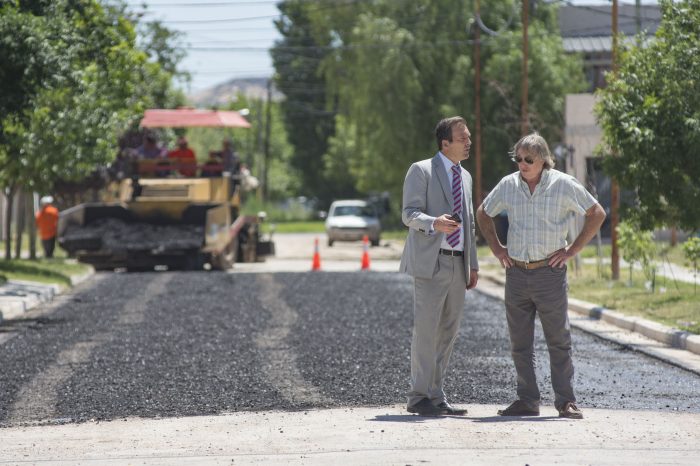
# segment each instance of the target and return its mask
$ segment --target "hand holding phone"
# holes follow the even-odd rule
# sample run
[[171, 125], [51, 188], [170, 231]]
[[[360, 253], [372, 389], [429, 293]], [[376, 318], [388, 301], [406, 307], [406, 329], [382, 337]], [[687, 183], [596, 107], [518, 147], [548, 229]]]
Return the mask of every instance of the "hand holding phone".
[[454, 213], [456, 214], [452, 214], [454, 215], [449, 216], [449, 219], [458, 223], [462, 223], [462, 221], [459, 215], [459, 214]]

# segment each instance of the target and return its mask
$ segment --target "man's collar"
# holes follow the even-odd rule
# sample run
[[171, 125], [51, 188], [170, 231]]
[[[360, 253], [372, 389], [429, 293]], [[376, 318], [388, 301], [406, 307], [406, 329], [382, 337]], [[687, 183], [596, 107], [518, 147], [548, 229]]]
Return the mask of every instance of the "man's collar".
[[458, 163], [456, 164], [453, 162], [445, 155], [440, 151], [438, 153], [443, 164], [448, 171], [449, 172], [452, 166], [455, 166], [460, 164]]
[[[536, 186], [542, 185], [544, 186], [548, 181], [550, 169], [546, 168], [543, 168], [540, 178]], [[519, 170], [516, 172], [519, 182], [527, 186], [527, 182], [522, 176]]]

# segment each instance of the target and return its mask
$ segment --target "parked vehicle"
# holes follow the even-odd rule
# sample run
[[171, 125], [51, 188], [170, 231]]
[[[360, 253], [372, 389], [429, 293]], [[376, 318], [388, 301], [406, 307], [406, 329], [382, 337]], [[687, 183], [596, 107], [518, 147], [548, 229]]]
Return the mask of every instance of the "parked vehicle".
[[340, 200], [332, 203], [329, 210], [325, 223], [328, 240], [328, 246], [332, 246], [335, 241], [354, 241], [361, 240], [365, 234], [373, 246], [378, 246], [380, 241], [381, 229], [380, 221], [374, 207], [363, 200]]

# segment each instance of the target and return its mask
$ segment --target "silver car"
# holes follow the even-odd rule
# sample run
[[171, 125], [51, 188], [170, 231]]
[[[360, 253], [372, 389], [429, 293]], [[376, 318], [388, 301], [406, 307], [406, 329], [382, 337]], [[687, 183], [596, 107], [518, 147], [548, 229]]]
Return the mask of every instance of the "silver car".
[[328, 246], [332, 246], [335, 241], [354, 241], [361, 240], [365, 234], [373, 246], [379, 246], [381, 227], [379, 219], [374, 208], [365, 201], [361, 200], [340, 200], [332, 203], [325, 223], [326, 231], [328, 238]]

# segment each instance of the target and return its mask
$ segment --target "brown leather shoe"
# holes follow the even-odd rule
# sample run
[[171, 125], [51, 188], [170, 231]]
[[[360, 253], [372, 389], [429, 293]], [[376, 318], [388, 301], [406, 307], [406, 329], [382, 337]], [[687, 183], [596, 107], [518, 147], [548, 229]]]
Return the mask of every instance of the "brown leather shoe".
[[498, 415], [503, 416], [540, 416], [539, 408], [537, 405], [533, 406], [533, 404], [518, 399], [506, 408], [502, 410], [498, 410]]
[[558, 408], [559, 417], [571, 419], [582, 419], [583, 417], [582, 413], [573, 402], [567, 402], [562, 408]]
[[445, 401], [437, 405], [438, 409], [442, 410], [442, 414], [449, 415], [458, 415], [458, 416], [467, 414], [467, 409], [456, 408], [452, 406], [452, 405]]

